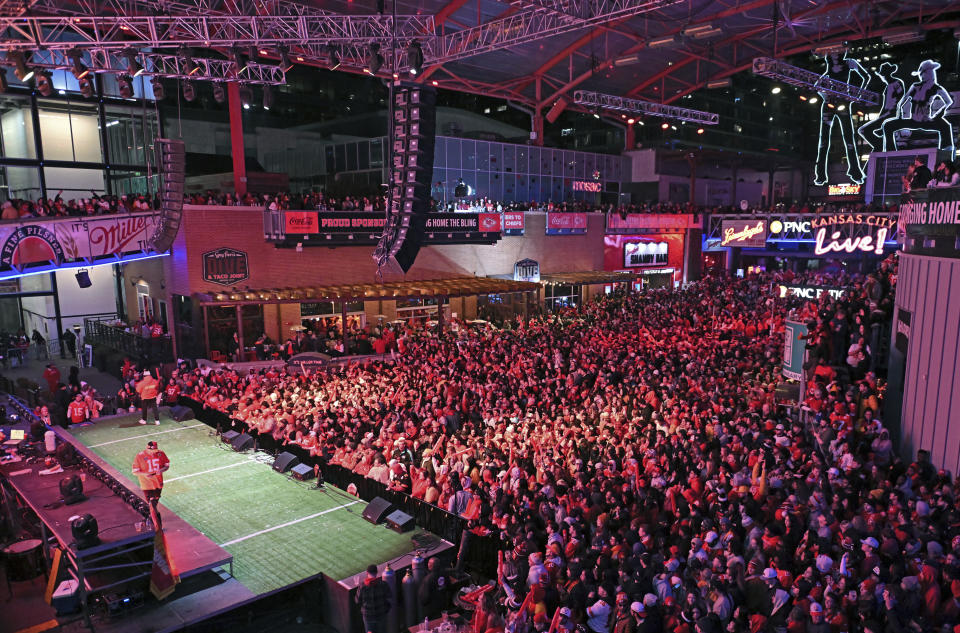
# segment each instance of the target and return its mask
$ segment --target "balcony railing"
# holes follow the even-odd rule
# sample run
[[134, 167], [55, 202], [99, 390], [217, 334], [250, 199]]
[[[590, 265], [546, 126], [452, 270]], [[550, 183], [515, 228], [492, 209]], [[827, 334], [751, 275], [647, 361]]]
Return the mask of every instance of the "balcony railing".
[[173, 362], [174, 358], [172, 342], [169, 335], [158, 337], [144, 337], [136, 333], [126, 331], [125, 326], [113, 324], [95, 319], [85, 319], [84, 324], [85, 333], [84, 342], [93, 345], [96, 352], [98, 347], [107, 348], [119, 354], [129, 356], [132, 360], [149, 365], [162, 363]]

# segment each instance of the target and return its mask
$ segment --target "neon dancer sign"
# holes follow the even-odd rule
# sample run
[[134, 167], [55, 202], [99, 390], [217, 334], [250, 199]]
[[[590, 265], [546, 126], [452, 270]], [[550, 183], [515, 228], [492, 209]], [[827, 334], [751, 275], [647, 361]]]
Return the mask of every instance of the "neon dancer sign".
[[926, 131], [938, 133], [938, 149], [948, 149], [952, 152], [954, 148], [953, 126], [946, 118], [947, 111], [953, 103], [950, 93], [938, 83], [936, 71], [941, 66], [938, 62], [928, 59], [920, 63], [916, 71], [910, 74], [917, 77], [917, 81], [911, 84], [896, 106], [896, 116], [889, 117], [882, 123], [881, 130], [884, 151], [894, 151], [898, 150], [896, 136], [898, 132]]

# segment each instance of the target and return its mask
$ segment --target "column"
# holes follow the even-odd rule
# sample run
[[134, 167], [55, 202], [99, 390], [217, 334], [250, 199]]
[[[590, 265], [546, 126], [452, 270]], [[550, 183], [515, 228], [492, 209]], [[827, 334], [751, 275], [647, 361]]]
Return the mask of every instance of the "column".
[[437, 316], [438, 326], [438, 332], [442, 332], [444, 324], [444, 309], [445, 297], [439, 295], [438, 300], [438, 312]]
[[245, 360], [245, 347], [242, 314], [242, 306], [238, 303], [236, 306], [236, 311], [238, 339], [238, 345], [239, 349], [238, 354], [239, 363]]
[[635, 128], [633, 123], [627, 123], [625, 130], [625, 151], [629, 151], [635, 149], [636, 145], [635, 132]]
[[345, 356], [348, 352], [347, 319], [347, 301], [342, 298], [340, 302], [341, 312], [341, 327], [343, 351]]
[[210, 358], [211, 354], [210, 343], [208, 319], [208, 306], [203, 304], [202, 309], [203, 335], [204, 337], [204, 348], [206, 357]]
[[235, 82], [227, 82], [228, 102], [231, 136], [231, 151], [233, 159], [234, 179], [234, 186], [237, 196], [244, 196], [247, 192], [247, 180], [245, 168], [245, 161], [242, 116], [242, 105], [239, 93], [239, 84]]

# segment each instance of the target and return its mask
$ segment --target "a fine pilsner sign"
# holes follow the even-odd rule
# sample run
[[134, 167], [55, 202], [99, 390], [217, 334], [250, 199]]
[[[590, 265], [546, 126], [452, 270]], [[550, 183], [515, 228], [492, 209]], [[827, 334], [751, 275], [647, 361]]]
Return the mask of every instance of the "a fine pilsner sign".
[[205, 281], [226, 286], [232, 286], [249, 278], [248, 258], [245, 252], [225, 247], [203, 253], [202, 257], [203, 267], [203, 272], [202, 276]]

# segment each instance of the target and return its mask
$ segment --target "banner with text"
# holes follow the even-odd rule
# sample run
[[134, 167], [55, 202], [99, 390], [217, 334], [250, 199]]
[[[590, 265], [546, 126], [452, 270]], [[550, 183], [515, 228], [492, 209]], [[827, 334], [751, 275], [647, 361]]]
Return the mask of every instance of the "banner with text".
[[[386, 222], [385, 214], [373, 212], [347, 212], [285, 211], [283, 225], [286, 229], [285, 235], [279, 236], [290, 242], [299, 242], [306, 246], [338, 246], [375, 244], [379, 239]], [[500, 238], [503, 227], [500, 214], [496, 213], [431, 213], [427, 215], [424, 242], [430, 244], [472, 243], [491, 244]]]
[[546, 235], [579, 235], [586, 234], [588, 221], [586, 213], [579, 213], [547, 212]]
[[615, 213], [608, 213], [606, 220], [606, 234], [629, 234], [648, 229], [663, 231], [682, 230], [702, 227], [702, 222], [693, 214], [627, 214], [623, 216]]
[[505, 212], [503, 215], [503, 223], [504, 235], [509, 236], [520, 236], [524, 235], [525, 225], [525, 216], [523, 212]]
[[722, 220], [721, 225], [721, 237], [720, 246], [725, 247], [763, 248], [766, 244], [767, 232], [766, 221], [762, 219], [756, 220]]
[[782, 373], [785, 378], [795, 380], [803, 380], [803, 366], [805, 358], [806, 344], [805, 336], [808, 332], [805, 324], [792, 321], [785, 321], [785, 340], [783, 358]]

